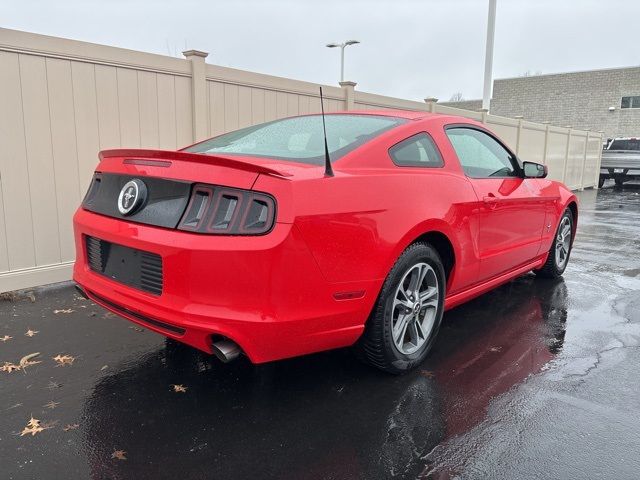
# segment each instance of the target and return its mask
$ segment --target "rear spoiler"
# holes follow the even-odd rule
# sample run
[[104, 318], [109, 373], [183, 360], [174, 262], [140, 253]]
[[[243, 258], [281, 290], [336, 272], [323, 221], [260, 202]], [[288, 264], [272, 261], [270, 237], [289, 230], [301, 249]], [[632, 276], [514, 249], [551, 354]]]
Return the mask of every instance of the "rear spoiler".
[[267, 175], [286, 177], [292, 176], [290, 173], [278, 170], [274, 168], [246, 161], [229, 156], [219, 155], [214, 155], [176, 151], [148, 149], [112, 149], [99, 152], [99, 159], [118, 157], [124, 157], [132, 159], [143, 159], [172, 160], [215, 165]]

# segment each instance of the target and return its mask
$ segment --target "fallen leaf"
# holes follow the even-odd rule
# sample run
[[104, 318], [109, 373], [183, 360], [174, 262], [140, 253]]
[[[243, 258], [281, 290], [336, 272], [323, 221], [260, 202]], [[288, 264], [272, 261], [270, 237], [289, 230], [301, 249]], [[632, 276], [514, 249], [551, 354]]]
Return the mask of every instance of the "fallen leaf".
[[431, 371], [426, 370], [422, 370], [421, 373], [424, 377], [430, 378], [434, 378], [435, 376], [435, 374]]
[[32, 337], [38, 333], [39, 333], [39, 331], [35, 331], [30, 329], [25, 333], [25, 337], [26, 336]]
[[48, 428], [51, 428], [42, 425], [40, 420], [36, 419], [31, 416], [30, 420], [28, 421], [27, 425], [20, 434], [20, 436], [24, 436], [30, 434], [34, 436], [39, 433]]
[[57, 362], [57, 366], [72, 365], [75, 359], [73, 356], [69, 355], [61, 355], [59, 354], [55, 357], [53, 357], [53, 360]]
[[41, 363], [41, 361], [32, 361], [31, 359], [36, 357], [40, 355], [39, 351], [38, 353], [33, 353], [25, 356], [20, 359], [19, 366], [23, 369], [29, 366]]
[[126, 455], [127, 452], [122, 450], [116, 450], [112, 453], [111, 458], [114, 459], [123, 460], [127, 460]]
[[63, 429], [65, 432], [68, 431], [76, 429], [79, 427], [79, 424], [67, 424]]
[[41, 422], [40, 420], [36, 419], [34, 419], [31, 415], [31, 417], [27, 425], [29, 427], [40, 426]]
[[4, 335], [6, 336], [0, 337], [0, 341], [5, 342], [13, 338], [14, 337], [12, 337], [8, 335]]
[[17, 371], [21, 369], [21, 367], [12, 363], [8, 362], [4, 362], [3, 366], [0, 367], [0, 371], [3, 371], [8, 373], [12, 373], [13, 371]]
[[171, 386], [173, 387], [173, 391], [177, 393], [186, 393], [188, 387], [178, 384], [172, 384]]
[[107, 369], [108, 369], [108, 365], [105, 365], [101, 367], [101, 371], [103, 371]]
[[49, 382], [46, 388], [50, 390], [52, 390], [63, 387], [62, 386], [62, 384], [56, 382], [50, 381]]
[[61, 403], [59, 402], [51, 401], [44, 405], [42, 406], [45, 408], [54, 409]]
[[502, 347], [498, 346], [493, 346], [495, 347], [491, 347], [490, 350], [492, 352], [500, 352], [502, 349]]
[[54, 310], [53, 314], [58, 314], [62, 313], [65, 314], [69, 314], [74, 312], [74, 310], [69, 308], [70, 309], [64, 309]]

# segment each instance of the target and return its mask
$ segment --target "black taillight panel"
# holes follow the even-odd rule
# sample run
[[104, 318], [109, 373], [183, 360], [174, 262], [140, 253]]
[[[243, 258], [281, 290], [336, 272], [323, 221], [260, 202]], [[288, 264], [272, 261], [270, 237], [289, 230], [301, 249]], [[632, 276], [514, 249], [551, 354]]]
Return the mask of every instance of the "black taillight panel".
[[178, 226], [179, 229], [205, 234], [218, 235], [264, 235], [272, 229], [275, 222], [276, 212], [276, 203], [274, 198], [266, 193], [202, 184], [195, 184], [187, 208]]

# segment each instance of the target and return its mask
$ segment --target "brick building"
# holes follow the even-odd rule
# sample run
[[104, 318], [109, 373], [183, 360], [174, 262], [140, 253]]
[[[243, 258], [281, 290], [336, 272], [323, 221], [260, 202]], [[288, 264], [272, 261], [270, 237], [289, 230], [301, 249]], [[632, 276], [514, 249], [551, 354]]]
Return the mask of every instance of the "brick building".
[[[493, 96], [491, 102], [491, 113], [509, 117], [522, 116], [526, 119], [538, 122], [548, 121], [554, 125], [601, 131], [605, 132], [605, 137], [620, 136], [640, 136], [640, 67], [630, 67], [565, 73], [539, 75], [502, 79], [495, 79], [493, 87]], [[468, 100], [459, 102], [443, 102], [441, 104], [478, 111], [481, 107], [481, 100]]]

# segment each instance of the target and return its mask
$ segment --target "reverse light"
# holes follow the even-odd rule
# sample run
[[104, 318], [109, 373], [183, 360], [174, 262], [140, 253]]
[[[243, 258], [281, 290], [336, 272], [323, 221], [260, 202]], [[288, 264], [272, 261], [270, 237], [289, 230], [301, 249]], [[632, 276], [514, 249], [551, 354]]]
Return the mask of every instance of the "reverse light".
[[276, 210], [276, 204], [274, 198], [266, 193], [202, 184], [197, 184], [193, 188], [187, 208], [178, 225], [177, 229], [206, 234], [221, 235], [262, 235], [268, 233], [272, 228], [275, 220]]

